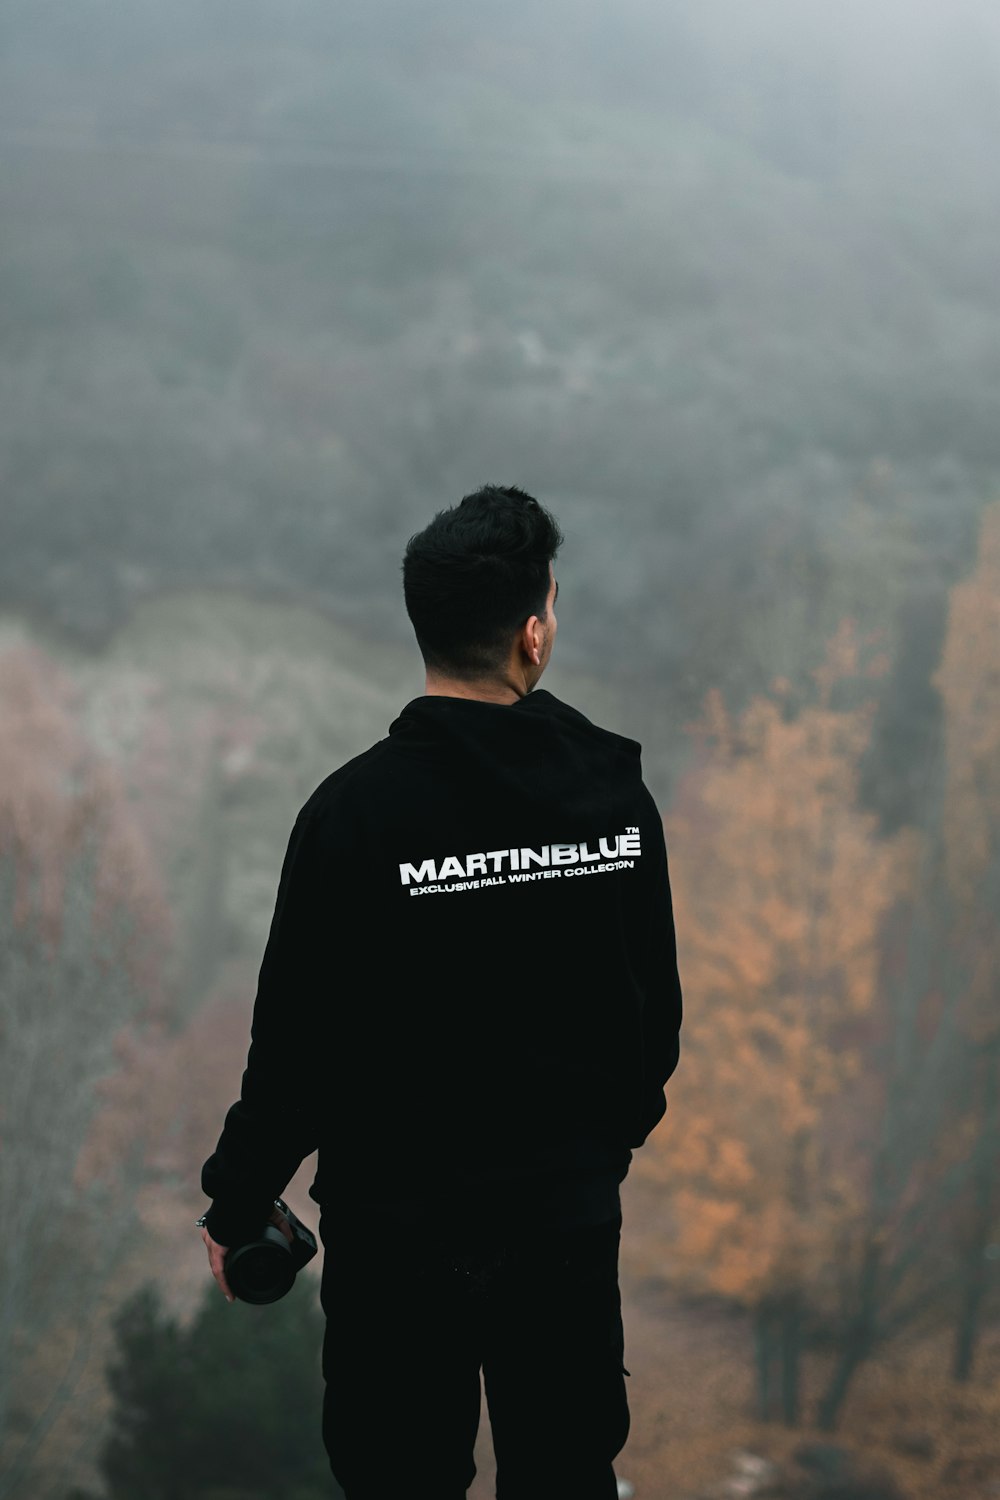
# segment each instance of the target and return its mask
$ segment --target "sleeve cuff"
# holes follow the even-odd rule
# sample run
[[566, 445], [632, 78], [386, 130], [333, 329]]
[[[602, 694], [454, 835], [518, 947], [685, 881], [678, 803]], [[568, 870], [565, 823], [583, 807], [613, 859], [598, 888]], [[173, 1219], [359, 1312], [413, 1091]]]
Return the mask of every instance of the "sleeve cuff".
[[213, 1241], [228, 1248], [244, 1244], [258, 1237], [267, 1221], [274, 1206], [274, 1199], [266, 1199], [259, 1203], [248, 1205], [226, 1204], [220, 1201], [214, 1201], [205, 1214], [205, 1227]]

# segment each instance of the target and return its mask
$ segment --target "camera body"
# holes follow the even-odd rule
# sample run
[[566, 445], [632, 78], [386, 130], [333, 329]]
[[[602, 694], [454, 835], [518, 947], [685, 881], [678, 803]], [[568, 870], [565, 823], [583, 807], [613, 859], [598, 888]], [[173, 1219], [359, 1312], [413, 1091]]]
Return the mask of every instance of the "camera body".
[[277, 1225], [267, 1221], [257, 1237], [241, 1245], [230, 1248], [225, 1256], [224, 1265], [226, 1278], [235, 1297], [251, 1304], [264, 1304], [277, 1301], [289, 1291], [299, 1270], [317, 1253], [317, 1239], [281, 1199], [275, 1199], [275, 1205], [287, 1218], [293, 1233], [291, 1242]]

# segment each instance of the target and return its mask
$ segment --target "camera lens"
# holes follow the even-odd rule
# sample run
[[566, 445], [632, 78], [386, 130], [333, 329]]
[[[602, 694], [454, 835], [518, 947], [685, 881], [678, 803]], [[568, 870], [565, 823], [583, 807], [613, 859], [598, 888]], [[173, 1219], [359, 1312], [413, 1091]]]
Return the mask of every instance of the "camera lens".
[[230, 1252], [226, 1262], [226, 1276], [235, 1295], [246, 1302], [260, 1304], [276, 1301], [289, 1291], [295, 1279], [295, 1267], [284, 1241], [279, 1245], [266, 1240], [259, 1240]]

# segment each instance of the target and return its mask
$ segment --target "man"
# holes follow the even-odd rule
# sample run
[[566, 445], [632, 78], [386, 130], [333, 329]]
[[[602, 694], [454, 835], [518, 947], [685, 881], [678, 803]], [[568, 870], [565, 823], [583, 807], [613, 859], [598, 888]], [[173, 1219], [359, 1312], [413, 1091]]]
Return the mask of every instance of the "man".
[[407, 704], [382, 740], [325, 779], [300, 811], [285, 858], [257, 996], [242, 1092], [202, 1173], [210, 1266], [225, 1291], [224, 1250], [257, 1233], [304, 1156], [319, 1148], [319, 1169], [310, 1193], [322, 1209], [325, 1400], [323, 1433], [333, 1473], [351, 1500], [387, 1500], [409, 1495], [458, 1500], [472, 1483], [483, 1371], [502, 1500], [610, 1500], [618, 1493], [612, 1464], [630, 1430], [618, 1271], [620, 1188], [633, 1154], [667, 1110], [663, 1086], [678, 1064], [681, 996], [662, 821], [641, 776], [639, 744], [601, 728], [538, 686], [556, 639], [554, 558], [563, 539], [551, 514], [522, 490], [487, 486], [443, 512], [409, 542], [403, 566], [405, 603], [426, 665], [426, 693]]

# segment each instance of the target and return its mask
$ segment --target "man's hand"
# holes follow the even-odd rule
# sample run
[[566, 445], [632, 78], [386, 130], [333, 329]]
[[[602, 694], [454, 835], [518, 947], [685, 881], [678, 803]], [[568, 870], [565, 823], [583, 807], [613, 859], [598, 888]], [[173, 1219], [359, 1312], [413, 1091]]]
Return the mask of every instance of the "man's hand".
[[[228, 1301], [232, 1303], [235, 1299], [225, 1275], [224, 1264], [229, 1247], [218, 1244], [210, 1236], [206, 1227], [202, 1226], [201, 1233], [208, 1250], [210, 1268], [214, 1277]], [[295, 1238], [288, 1217], [276, 1206], [269, 1217], [268, 1222], [276, 1225], [290, 1242]]]
[[202, 1226], [201, 1230], [202, 1238], [208, 1249], [210, 1268], [214, 1277], [230, 1304], [234, 1301], [234, 1296], [225, 1277], [224, 1262], [229, 1247], [220, 1245], [211, 1238], [206, 1227]]

